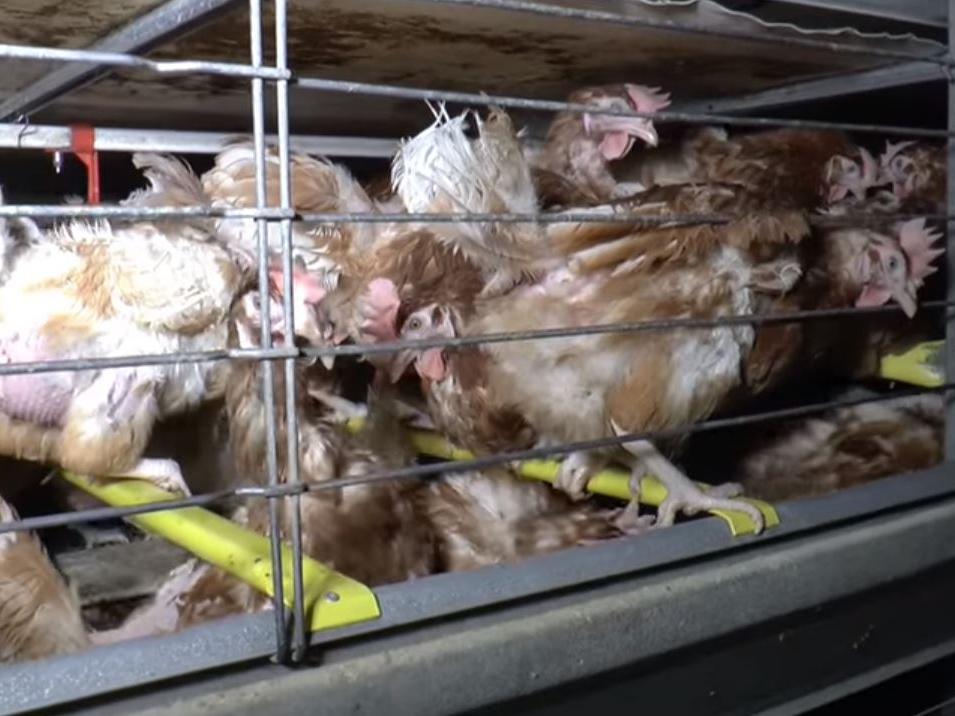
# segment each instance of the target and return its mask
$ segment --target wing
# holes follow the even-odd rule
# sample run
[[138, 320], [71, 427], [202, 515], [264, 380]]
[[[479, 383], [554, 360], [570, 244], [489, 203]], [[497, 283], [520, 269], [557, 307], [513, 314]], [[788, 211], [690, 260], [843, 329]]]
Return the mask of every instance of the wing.
[[[536, 194], [530, 170], [509, 118], [501, 110], [494, 110], [485, 122], [474, 114], [479, 134], [477, 140], [470, 140], [464, 132], [469, 113], [450, 118], [442, 106], [433, 125], [403, 144], [395, 158], [392, 173], [395, 189], [409, 211], [435, 213], [533, 213], [537, 211]], [[431, 229], [439, 239], [461, 252], [488, 274], [505, 271], [510, 278], [533, 272], [536, 262], [547, 254], [546, 236], [536, 225], [518, 223], [462, 222], [458, 224], [437, 224]]]
[[195, 335], [226, 319], [235, 297], [248, 283], [248, 277], [225, 249], [215, 243], [198, 241], [168, 232], [161, 232], [153, 225], [139, 224], [128, 229], [117, 231], [113, 239], [98, 246], [99, 250], [89, 256], [92, 262], [105, 262], [102, 273], [108, 276], [113, 309], [118, 316], [126, 318], [148, 329]]
[[[608, 212], [630, 213], [658, 220], [670, 217], [692, 219], [668, 225], [631, 223], [586, 225], [554, 224], [548, 234], [578, 273], [610, 269], [617, 273], [647, 272], [662, 264], [693, 261], [707, 255], [718, 246], [728, 246], [752, 252], [776, 254], [779, 247], [797, 243], [810, 233], [808, 218], [803, 212], [794, 210], [767, 210], [760, 197], [736, 185], [718, 184], [657, 186], [639, 194], [632, 200], [601, 208]], [[713, 222], [704, 218], [713, 215], [727, 217], [726, 221]]]

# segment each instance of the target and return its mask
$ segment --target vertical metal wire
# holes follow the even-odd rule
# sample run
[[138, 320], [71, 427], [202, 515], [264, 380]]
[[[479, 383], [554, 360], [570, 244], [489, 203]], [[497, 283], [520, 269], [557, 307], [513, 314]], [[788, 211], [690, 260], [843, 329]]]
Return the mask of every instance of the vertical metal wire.
[[[955, 461], [955, 392], [950, 391], [946, 393], [945, 454], [947, 461]], [[955, 296], [955, 223], [947, 222], [946, 228], [947, 234], [946, 257], [947, 272], [946, 281], [947, 298], [950, 302]], [[955, 310], [949, 305], [946, 309], [946, 381], [951, 381], [955, 375]], [[955, 206], [955, 137], [950, 136], [947, 141], [947, 211], [951, 212]], [[946, 71], [948, 83], [947, 89], [948, 129], [955, 130], [955, 87], [952, 66], [947, 66]], [[955, 56], [955, 0], [948, 0], [948, 51], [950, 56]]]
[[[288, 662], [289, 648], [285, 614], [280, 509], [282, 505], [276, 497], [269, 497], [269, 515], [271, 554], [273, 566], [273, 583], [276, 638], [276, 660], [281, 663]], [[258, 78], [251, 80], [253, 133], [256, 182], [256, 206], [261, 209], [267, 206], [264, 100], [264, 81]], [[272, 347], [271, 334], [269, 282], [269, 246], [267, 221], [260, 218], [257, 222], [257, 232], [259, 256], [259, 285], [261, 312], [261, 341], [264, 348]], [[279, 481], [276, 447], [275, 403], [272, 361], [261, 362], [263, 399], [266, 411], [267, 468], [269, 484], [275, 486]], [[263, 61], [262, 36], [262, 0], [250, 0], [249, 8], [251, 65], [261, 68]]]
[[[293, 555], [294, 625], [292, 644], [292, 662], [303, 662], [308, 645], [304, 606], [302, 535], [300, 496], [296, 495], [291, 498], [292, 541]], [[277, 129], [280, 167], [280, 206], [284, 209], [292, 209], [289, 134], [289, 100], [287, 79], [276, 82]], [[286, 481], [293, 484], [300, 482], [296, 391], [295, 380], [295, 359], [286, 359], [284, 363], [286, 391], [287, 470]], [[286, 326], [294, 326], [292, 231], [292, 220], [282, 219], [281, 226], [284, 292], [284, 310]], [[283, 70], [288, 68], [287, 47], [287, 0], [275, 0], [275, 66]], [[286, 330], [286, 346], [294, 347], [294, 330]]]

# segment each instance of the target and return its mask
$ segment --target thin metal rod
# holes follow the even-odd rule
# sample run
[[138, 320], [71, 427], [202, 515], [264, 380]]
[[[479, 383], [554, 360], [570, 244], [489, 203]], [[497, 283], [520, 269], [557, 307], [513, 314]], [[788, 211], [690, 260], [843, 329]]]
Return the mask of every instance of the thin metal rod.
[[[346, 345], [331, 347], [307, 347], [300, 349], [303, 356], [310, 357], [387, 354], [406, 349], [417, 350], [437, 347], [458, 348], [488, 344], [528, 341], [605, 334], [622, 334], [653, 331], [712, 329], [724, 326], [747, 325], [768, 325], [780, 323], [795, 323], [816, 320], [901, 312], [901, 306], [854, 307], [783, 312], [767, 314], [735, 315], [716, 318], [690, 318], [656, 319], [636, 322], [594, 325], [575, 327], [505, 332], [448, 338], [441, 338], [386, 342], [374, 344]], [[950, 302], [938, 300], [920, 303], [921, 309], [955, 308], [955, 301]]]
[[581, 104], [519, 97], [406, 87], [384, 84], [313, 78], [300, 78], [296, 80], [296, 87], [304, 89], [352, 94], [362, 94], [394, 98], [452, 102], [480, 106], [497, 106], [510, 108], [551, 112], [572, 112], [636, 118], [649, 118], [661, 122], [677, 122], [691, 124], [722, 124], [728, 126], [768, 127], [781, 127], [883, 134], [930, 138], [943, 138], [951, 135], [950, 131], [886, 125], [752, 117], [741, 117], [732, 115], [662, 111], [652, 114], [597, 108]]
[[[95, 43], [90, 49], [96, 51], [142, 54], [174, 37], [181, 38], [238, 5], [238, 0], [168, 0], [161, 5]], [[106, 74], [108, 70], [102, 67], [86, 67], [76, 64], [69, 64], [57, 68], [20, 90], [0, 104], [0, 117], [16, 117], [29, 112], [36, 112], [58, 98], [87, 85]]]
[[445, 461], [377, 472], [360, 477], [294, 485], [283, 484], [266, 487], [252, 487], [236, 488], [174, 500], [142, 504], [132, 507], [111, 507], [41, 516], [0, 523], [0, 533], [43, 529], [106, 519], [122, 518], [143, 514], [206, 505], [232, 497], [274, 499], [347, 487], [445, 474], [469, 472], [526, 460], [541, 459], [575, 452], [613, 447], [640, 440], [655, 440], [776, 420], [795, 419], [831, 410], [849, 408], [865, 404], [888, 402], [937, 393], [955, 388], [955, 383], [948, 383], [938, 387], [897, 391], [890, 394], [820, 402], [807, 405], [739, 416], [707, 420], [661, 431], [633, 433], [610, 437], [498, 454], [461, 461]]
[[[945, 435], [945, 457], [948, 462], [955, 462], [955, 393], [950, 392], [945, 395], [946, 408]], [[955, 377], [955, 311], [950, 307], [946, 312], [946, 341], [945, 362], [946, 378]], [[948, 224], [947, 229], [946, 286], [948, 299], [955, 299], [955, 226]], [[955, 138], [950, 137], [947, 144], [947, 208], [951, 212], [955, 206]], [[950, 70], [948, 75], [947, 94], [948, 129], [955, 132], [955, 78]], [[955, 58], [955, 0], [948, 0], [948, 50], [951, 56]]]
[[[288, 661], [289, 649], [284, 598], [284, 576], [281, 543], [281, 502], [275, 497], [269, 500], [270, 543], [273, 566], [273, 606], [275, 614], [276, 659], [280, 664]], [[267, 205], [264, 93], [264, 81], [256, 77], [251, 83], [256, 189], [256, 206], [263, 210]], [[276, 403], [274, 393], [274, 365], [265, 360], [261, 365], [263, 401], [265, 409], [266, 453], [268, 484], [273, 487], [279, 484], [277, 456]], [[261, 347], [267, 350], [272, 347], [269, 284], [269, 268], [270, 250], [268, 236], [268, 226], [265, 220], [259, 218], [257, 225], [259, 260], [259, 284], [261, 332]], [[262, 0], [249, 0], [250, 52], [252, 65], [258, 69], [263, 65], [262, 30]]]
[[[228, 360], [249, 360], [268, 361], [292, 358], [309, 358], [325, 356], [356, 356], [393, 353], [406, 349], [416, 350], [437, 347], [455, 348], [485, 344], [615, 333], [625, 334], [646, 331], [710, 329], [726, 325], [757, 325], [806, 322], [825, 319], [861, 317], [896, 313], [901, 310], [897, 305], [862, 308], [854, 307], [747, 315], [735, 315], [709, 319], [685, 318], [651, 320], [631, 323], [603, 324], [579, 327], [507, 332], [458, 337], [398, 341], [376, 344], [360, 344], [325, 347], [289, 348], [284, 346], [253, 349], [235, 349], [79, 359], [23, 362], [0, 364], [0, 376], [9, 375], [109, 369], [115, 368]], [[934, 300], [921, 303], [919, 307], [926, 311], [955, 306], [955, 301]]]
[[[293, 629], [291, 659], [293, 663], [303, 663], [308, 645], [304, 599], [302, 522], [300, 497], [296, 495], [288, 499], [291, 503], [291, 518], [293, 569]], [[275, 85], [280, 176], [280, 207], [285, 210], [292, 210], [291, 163], [289, 128], [289, 94], [287, 80], [279, 80]], [[284, 360], [286, 429], [287, 443], [286, 484], [300, 485], [296, 369], [296, 362], [294, 358]], [[292, 258], [292, 220], [282, 219], [281, 226], [284, 296], [283, 307], [286, 326], [295, 326], [293, 265]], [[288, 70], [287, 0], [275, 0], [275, 66], [280, 70]], [[295, 347], [294, 330], [286, 330], [285, 346], [291, 350]]]
[[272, 68], [251, 66], [239, 63], [230, 63], [194, 60], [172, 61], [156, 61], [129, 54], [86, 50], [4, 44], [0, 44], [0, 58], [28, 60], [89, 63], [106, 66], [127, 67], [145, 70], [164, 75], [194, 74], [224, 76], [239, 78], [288, 79], [288, 73], [281, 73]]
[[955, 387], [955, 383], [950, 383], [938, 387], [900, 391], [887, 396], [875, 396], [853, 399], [828, 401], [801, 406], [727, 418], [715, 419], [662, 430], [623, 434], [611, 437], [580, 441], [545, 447], [496, 454], [465, 461], [454, 462], [450, 461], [390, 470], [358, 477], [306, 485], [308, 492], [315, 492], [448, 473], [458, 473], [510, 464], [521, 461], [542, 459], [576, 452], [616, 447], [633, 442], [663, 440], [691, 434], [776, 420], [794, 419], [834, 409], [848, 408], [866, 404], [883, 402], [939, 392]]
[[583, 21], [607, 23], [618, 25], [650, 28], [685, 34], [767, 43], [776, 46], [786, 46], [817, 49], [834, 52], [932, 63], [942, 65], [950, 64], [947, 56], [920, 55], [906, 52], [871, 48], [836, 41], [790, 37], [772, 33], [757, 34], [748, 32], [697, 27], [689, 27], [676, 21], [663, 19], [657, 20], [604, 11], [579, 8], [521, 0], [427, 0], [431, 3], [495, 9]]
[[[727, 224], [748, 216], [728, 214], [677, 214], [658, 216], [630, 212], [584, 211], [532, 213], [374, 213], [365, 212], [297, 214], [294, 210], [271, 207], [236, 208], [203, 206], [185, 207], [159, 207], [9, 204], [0, 206], [0, 217], [116, 219], [166, 219], [209, 218], [284, 220], [319, 223], [413, 224], [420, 223], [536, 223], [543, 224], [624, 223], [639, 226], [690, 226], [702, 224]], [[955, 221], [955, 214], [872, 213], [874, 214], [811, 215], [807, 217], [811, 225], [823, 228], [862, 224], [883, 223], [919, 218], [929, 221]]]
[[70, 205], [20, 205], [9, 204], [0, 206], [0, 217], [57, 218], [147, 219], [210, 218], [258, 219], [276, 220], [288, 217], [288, 213], [274, 208], [220, 208], [208, 206], [182, 207], [145, 207]]
[[[217, 154], [236, 141], [236, 133], [218, 132], [96, 127], [93, 147], [100, 152], [135, 152], [144, 151], [195, 154]], [[355, 157], [392, 158], [399, 140], [364, 137], [292, 135], [290, 139], [292, 151], [331, 157]], [[0, 148], [66, 150], [71, 147], [72, 130], [66, 126], [13, 123], [0, 123]], [[273, 146], [276, 141], [274, 135], [266, 135], [266, 143]]]

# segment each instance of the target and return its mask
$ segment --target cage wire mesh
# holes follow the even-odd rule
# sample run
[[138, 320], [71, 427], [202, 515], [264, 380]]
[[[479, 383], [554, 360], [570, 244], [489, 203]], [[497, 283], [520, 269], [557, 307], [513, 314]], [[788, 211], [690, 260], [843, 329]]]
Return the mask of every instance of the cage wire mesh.
[[[307, 492], [471, 470], [638, 441], [815, 414], [838, 407], [847, 407], [935, 391], [948, 393], [955, 385], [949, 381], [937, 388], [899, 391], [883, 396], [828, 401], [732, 417], [717, 418], [664, 431], [637, 433], [478, 457], [471, 460], [412, 466], [318, 485], [303, 483], [299, 472], [299, 435], [294, 373], [296, 361], [326, 356], [357, 356], [394, 353], [404, 349], [450, 348], [589, 335], [703, 329], [731, 325], [755, 326], [894, 313], [898, 307], [858, 307], [712, 318], [678, 318], [412, 341], [401, 340], [372, 345], [314, 346], [298, 348], [290, 331], [281, 345], [273, 345], [269, 311], [262, 312], [261, 348], [1, 364], [0, 375], [53, 372], [212, 361], [252, 360], [261, 362], [263, 400], [268, 407], [266, 425], [268, 486], [241, 487], [164, 502], [122, 508], [112, 507], [27, 518], [0, 524], [0, 533], [41, 528], [211, 504], [229, 497], [267, 499], [269, 508], [276, 660], [300, 664], [310, 643], [304, 604], [301, 495]], [[272, 66], [263, 59], [263, 0], [249, 0], [249, 64], [200, 61], [158, 61], [127, 54], [0, 44], [0, 57], [142, 69], [161, 75], [205, 74], [249, 80], [255, 164], [256, 208], [75, 206], [0, 205], [0, 216], [151, 219], [226, 218], [255, 221], [258, 233], [258, 274], [261, 305], [269, 302], [268, 224], [280, 225], [284, 322], [295, 326], [292, 239], [293, 222], [439, 223], [444, 222], [574, 223], [611, 222], [675, 226], [728, 223], [739, 216], [695, 214], [654, 217], [627, 212], [501, 213], [486, 214], [382, 213], [298, 213], [292, 204], [289, 85], [322, 93], [343, 93], [537, 111], [586, 113], [692, 124], [836, 130], [949, 141], [955, 134], [950, 113], [948, 129], [936, 130], [886, 125], [663, 111], [652, 115], [556, 101], [295, 76], [288, 63], [288, 0], [274, 0], [275, 54]], [[614, 13], [515, 0], [433, 0], [444, 4], [504, 9], [523, 13], [556, 15], [584, 22], [653, 26], [653, 22]], [[942, 66], [949, 75], [954, 62], [949, 53], [934, 57], [804, 38], [770, 38], [769, 42]], [[266, 184], [266, 88], [274, 89], [279, 171], [279, 205], [270, 206]], [[282, 558], [281, 502], [285, 501], [291, 517], [292, 564]], [[276, 370], [281, 370], [285, 380], [285, 435], [277, 428]], [[691, 34], [766, 41], [764, 36], [735, 32], [693, 29]], [[865, 215], [813, 217], [815, 224], [833, 226], [865, 220]], [[951, 224], [952, 214], [900, 214], [880, 214], [880, 220], [901, 220], [919, 216]], [[947, 299], [921, 302], [922, 310], [947, 311], [955, 305], [955, 295], [949, 287]], [[279, 479], [278, 441], [284, 437], [288, 457], [284, 481]], [[954, 341], [948, 336], [947, 363], [953, 366]], [[673, 31], [685, 30], [675, 23], [661, 22], [656, 26]], [[291, 569], [292, 597], [286, 595], [285, 575]], [[949, 420], [947, 458], [951, 459], [951, 424]]]

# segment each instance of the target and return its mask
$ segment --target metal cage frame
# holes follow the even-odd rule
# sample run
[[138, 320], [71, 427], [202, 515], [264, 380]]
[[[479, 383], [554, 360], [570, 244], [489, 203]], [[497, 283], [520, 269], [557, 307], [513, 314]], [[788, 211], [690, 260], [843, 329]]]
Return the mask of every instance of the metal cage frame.
[[[730, 323], [771, 323], [898, 310], [880, 308], [796, 312], [783, 315], [667, 320], [440, 340], [301, 350], [290, 344], [273, 346], [268, 313], [263, 314], [262, 349], [0, 365], [0, 375], [190, 361], [249, 359], [262, 361], [264, 399], [269, 408], [268, 488], [247, 488], [130, 508], [108, 508], [26, 519], [0, 526], [2, 533], [209, 503], [234, 495], [269, 499], [274, 588], [273, 614], [224, 619], [177, 634], [0, 670], [0, 712], [10, 713], [79, 703], [108, 712], [110, 694], [120, 703], [149, 703], [129, 689], [149, 690], [153, 705], [166, 693], [184, 698], [176, 713], [225, 710], [196, 696], [209, 679], [218, 679], [234, 693], [229, 712], [250, 710], [252, 702], [305, 706], [314, 689], [323, 689], [330, 708], [359, 703], [380, 709], [388, 705], [379, 695], [363, 693], [344, 667], [392, 677], [405, 713], [442, 713], [485, 705], [495, 700], [470, 688], [438, 695], [436, 685], [422, 685], [397, 663], [375, 663], [378, 650], [429, 659], [437, 684], [462, 670], [439, 655], [462, 654], [461, 631], [487, 636], [488, 620], [507, 623], [510, 630], [471, 644], [473, 660], [505, 648], [542, 660], [569, 634], [578, 635], [582, 657], [542, 669], [542, 674], [501, 684], [499, 697], [517, 698], [740, 629], [813, 604], [840, 598], [955, 561], [955, 484], [949, 473], [955, 454], [955, 408], [947, 382], [946, 463], [918, 475], [897, 477], [830, 496], [780, 506], [783, 525], [759, 537], [732, 538], [711, 518], [634, 539], [532, 559], [521, 565], [444, 575], [376, 589], [384, 616], [376, 622], [308, 635], [304, 612], [299, 496], [310, 487], [300, 483], [293, 370], [297, 359], [319, 355], [391, 352], [405, 348], [553, 338], [573, 334], [702, 328]], [[323, 92], [343, 92], [548, 111], [594, 111], [568, 103], [296, 76], [287, 65], [288, 0], [275, 0], [275, 62], [263, 62], [263, 0], [249, 0], [250, 62], [153, 61], [136, 54], [237, 4], [232, 0], [172, 0], [88, 51], [0, 45], [0, 57], [63, 62], [62, 67], [0, 105], [0, 116], [8, 118], [35, 108], [120, 66], [164, 74], [200, 73], [249, 79], [257, 196], [256, 209], [150, 208], [4, 205], [0, 216], [137, 218], [215, 216], [255, 220], [258, 226], [260, 291], [267, 291], [267, 222], [281, 225], [285, 321], [293, 325], [292, 222], [462, 221], [462, 215], [297, 214], [291, 205], [290, 153], [293, 148], [339, 156], [391, 156], [393, 141], [332, 137], [290, 137], [288, 85]], [[864, 73], [878, 87], [943, 78], [950, 83], [947, 130], [716, 114], [721, 105], [726, 112], [835, 94], [853, 82], [853, 75], [806, 84], [801, 89], [692, 105], [653, 116], [656, 121], [834, 129], [947, 139], [949, 149], [948, 214], [933, 217], [948, 222], [947, 300], [923, 303], [923, 308], [946, 311], [946, 373], [955, 377], [955, 235], [951, 227], [955, 204], [955, 92], [951, 91], [955, 41], [955, 0], [949, 0], [949, 52], [934, 58], [805, 38], [790, 38], [786, 44], [873, 55], [895, 61], [896, 69]], [[776, 601], [757, 599], [719, 625], [700, 623], [699, 613], [717, 582], [735, 594], [751, 589], [752, 576], [782, 560], [821, 580], [843, 572], [841, 577], [807, 590], [793, 574], [782, 575]], [[157, 150], [214, 153], [224, 145], [227, 134], [103, 129], [95, 147], [105, 151]], [[463, 470], [643, 439], [642, 434], [490, 457], [465, 462], [411, 467], [329, 486]], [[616, 13], [518, 0], [429, 0], [452, 5], [493, 7], [526, 13], [556, 14], [584, 22], [610, 22], [687, 30], [669, 22], [651, 23]], [[63, 149], [70, 144], [66, 128], [0, 125], [0, 147]], [[280, 173], [280, 205], [268, 206], [265, 182], [267, 85], [274, 85]], [[292, 499], [293, 608], [284, 605], [278, 497]], [[886, 398], [865, 398], [704, 422], [675, 433], [816, 413], [836, 406], [900, 397], [898, 392]], [[273, 371], [285, 372], [289, 479], [279, 484]], [[619, 633], [620, 620], [640, 615], [663, 609], [660, 624], [691, 624], [677, 635]], [[589, 215], [471, 215], [468, 221], [629, 221], [635, 217]], [[327, 663], [316, 670], [275, 672], [268, 659], [284, 664], [302, 664], [315, 646]], [[573, 609], [582, 599], [602, 604], [589, 621], [591, 633], [574, 624]], [[900, 550], [894, 565], [865, 555], [865, 544]], [[756, 39], [756, 35], [694, 28], [690, 33]], [[677, 216], [686, 223], [727, 221], [727, 216]], [[256, 677], [209, 675], [240, 667], [254, 670]], [[513, 624], [524, 624], [529, 635], [523, 644]], [[953, 627], [942, 652], [955, 652]], [[636, 637], [654, 637], [638, 649], [632, 642]]]

